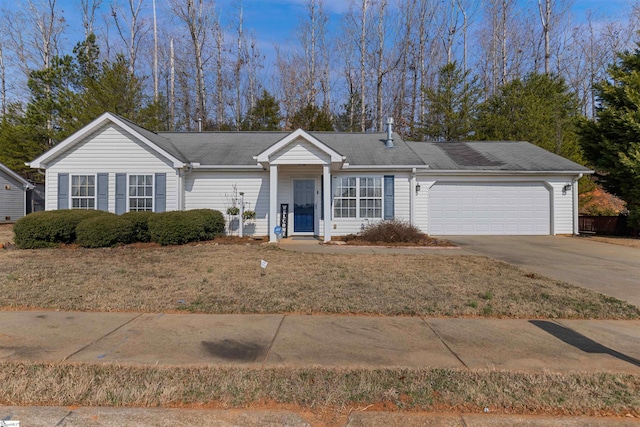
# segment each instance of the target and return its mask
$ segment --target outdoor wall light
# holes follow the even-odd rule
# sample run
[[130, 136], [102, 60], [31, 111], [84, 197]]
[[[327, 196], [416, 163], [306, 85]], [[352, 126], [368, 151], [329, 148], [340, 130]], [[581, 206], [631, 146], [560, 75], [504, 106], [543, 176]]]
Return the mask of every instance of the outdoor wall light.
[[418, 195], [419, 191], [420, 193], [421, 187], [419, 183], [417, 185], [416, 183], [415, 192], [416, 190], [416, 195]]
[[571, 190], [572, 188], [571, 184], [566, 184], [563, 188], [563, 192], [565, 192], [565, 193]]

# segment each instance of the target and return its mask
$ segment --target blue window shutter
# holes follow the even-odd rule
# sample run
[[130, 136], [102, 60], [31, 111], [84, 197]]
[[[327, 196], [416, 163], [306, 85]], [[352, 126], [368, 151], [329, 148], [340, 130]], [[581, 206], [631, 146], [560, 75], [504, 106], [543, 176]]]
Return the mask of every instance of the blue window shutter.
[[97, 210], [108, 211], [108, 173], [97, 173]]
[[390, 220], [394, 219], [394, 176], [384, 176], [384, 220]]
[[116, 174], [116, 191], [115, 206], [116, 214], [120, 215], [126, 212], [127, 183], [127, 179], [126, 174]]
[[165, 212], [166, 208], [166, 174], [162, 173], [156, 173], [155, 176], [155, 186], [154, 209], [155, 212]]
[[69, 173], [58, 173], [58, 184], [57, 205], [57, 209], [69, 209]]

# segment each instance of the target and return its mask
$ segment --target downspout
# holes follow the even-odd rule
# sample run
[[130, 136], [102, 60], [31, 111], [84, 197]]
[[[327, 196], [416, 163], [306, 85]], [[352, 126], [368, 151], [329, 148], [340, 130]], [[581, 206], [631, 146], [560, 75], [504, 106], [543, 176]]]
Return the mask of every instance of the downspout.
[[578, 182], [583, 176], [582, 172], [575, 178], [574, 178], [572, 187], [573, 193], [573, 204], [572, 202], [573, 208], [574, 219], [573, 226], [574, 230], [574, 235], [579, 235], [579, 211], [578, 204], [579, 200], [578, 193]]

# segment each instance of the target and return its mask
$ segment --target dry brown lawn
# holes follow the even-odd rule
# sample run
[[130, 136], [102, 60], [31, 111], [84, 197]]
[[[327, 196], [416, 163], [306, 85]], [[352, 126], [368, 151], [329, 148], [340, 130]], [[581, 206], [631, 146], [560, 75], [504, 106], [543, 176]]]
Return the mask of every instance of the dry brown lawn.
[[[217, 245], [211, 242], [176, 247], [139, 247], [131, 246], [103, 249], [68, 248], [35, 250], [0, 250], [0, 308], [39, 308], [90, 311], [130, 311], [163, 312], [179, 310], [209, 313], [319, 313], [387, 315], [470, 316], [527, 318], [639, 318], [640, 310], [622, 301], [528, 272], [505, 263], [477, 256], [415, 255], [331, 255], [288, 252], [268, 245]], [[261, 259], [269, 262], [266, 271], [260, 268]]]
[[487, 407], [491, 413], [601, 415], [640, 416], [640, 375], [613, 373], [530, 373], [483, 370], [474, 371], [450, 369], [340, 369], [310, 368], [302, 369], [280, 368], [255, 369], [228, 367], [138, 367], [111, 365], [16, 363], [0, 363], [0, 405], [26, 405], [135, 406], [150, 407], [163, 406], [241, 408], [257, 408], [264, 404], [271, 409], [280, 407], [296, 410], [330, 413], [335, 418], [354, 410], [371, 407], [378, 410], [449, 411], [480, 412]]
[[0, 244], [5, 245], [8, 243], [13, 243], [13, 225], [11, 224], [0, 224]]
[[607, 236], [593, 236], [588, 239], [593, 240], [606, 243], [619, 245], [633, 248], [640, 249], [640, 238], [623, 237]]

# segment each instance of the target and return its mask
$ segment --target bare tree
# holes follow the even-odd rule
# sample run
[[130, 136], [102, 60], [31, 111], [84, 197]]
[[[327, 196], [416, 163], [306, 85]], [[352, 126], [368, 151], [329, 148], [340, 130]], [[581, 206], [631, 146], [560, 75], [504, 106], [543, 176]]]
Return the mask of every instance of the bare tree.
[[115, 3], [111, 5], [111, 14], [118, 34], [125, 46], [127, 51], [129, 64], [129, 71], [133, 76], [136, 72], [136, 62], [141, 44], [145, 36], [148, 31], [148, 27], [140, 15], [144, 0], [126, 0], [126, 12]]
[[540, 20], [542, 28], [542, 32], [544, 40], [544, 71], [546, 75], [550, 73], [549, 65], [550, 57], [550, 38], [551, 18], [552, 12], [551, 8], [552, 4], [551, 0], [544, 0], [544, 7], [542, 1], [543, 0], [538, 0], [538, 7], [540, 16]]
[[154, 44], [153, 55], [153, 72], [154, 94], [154, 102], [158, 103], [159, 93], [159, 81], [158, 58], [158, 40], [157, 23], [156, 4], [156, 0], [152, 0], [153, 14], [153, 40]]
[[[195, 69], [196, 97], [195, 121], [202, 120], [203, 123], [207, 124], [207, 88], [205, 82], [205, 71], [204, 67], [206, 61], [204, 49], [206, 44], [207, 35], [210, 28], [211, 19], [213, 14], [210, 7], [205, 7], [205, 0], [198, 0], [197, 6], [194, 0], [170, 0], [170, 7], [176, 17], [186, 25], [191, 45]], [[189, 87], [185, 80], [182, 83], [183, 88]], [[187, 79], [186, 75], [181, 79]]]
[[96, 12], [100, 7], [102, 3], [102, 0], [80, 0], [80, 6], [82, 14], [82, 22], [84, 30], [85, 40], [89, 35], [94, 33], [95, 17]]
[[6, 86], [6, 66], [4, 58], [4, 52], [2, 40], [0, 38], [0, 103], [1, 101], [0, 111], [3, 117], [6, 116], [7, 95]]

